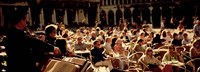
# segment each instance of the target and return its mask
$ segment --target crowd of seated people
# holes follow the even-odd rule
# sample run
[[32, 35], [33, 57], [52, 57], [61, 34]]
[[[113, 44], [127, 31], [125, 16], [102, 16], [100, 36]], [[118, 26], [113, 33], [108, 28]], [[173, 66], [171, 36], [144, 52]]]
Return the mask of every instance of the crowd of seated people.
[[[186, 65], [188, 61], [192, 60], [193, 59], [200, 58], [200, 41], [198, 38], [198, 31], [194, 32], [194, 37], [188, 37], [189, 33], [187, 31], [183, 30], [178, 30], [178, 32], [177, 32], [170, 30], [166, 30], [164, 29], [160, 31], [148, 31], [144, 29], [131, 29], [125, 28], [122, 30], [119, 29], [119, 27], [110, 27], [107, 29], [102, 29], [98, 27], [92, 27], [90, 28], [82, 27], [75, 30], [66, 29], [66, 27], [62, 27], [58, 31], [58, 26], [55, 25], [51, 26], [47, 26], [45, 30], [45, 34], [38, 37], [39, 39], [59, 47], [61, 51], [61, 56], [55, 56], [58, 57], [66, 56], [69, 57], [74, 56], [78, 56], [80, 55], [76, 53], [76, 51], [84, 51], [88, 53], [89, 54], [84, 55], [80, 54], [85, 57], [82, 58], [89, 58], [91, 55], [94, 65], [101, 65], [106, 66], [111, 70], [112, 70], [115, 63], [111, 63], [116, 59], [118, 59], [120, 63], [119, 62], [119, 67], [116, 68], [123, 70], [123, 69], [128, 69], [124, 67], [127, 65], [129, 65], [129, 61], [127, 57], [137, 52], [141, 52], [144, 54], [139, 60], [143, 62], [148, 68], [143, 70], [149, 70], [154, 72], [158, 71], [159, 72], [163, 71], [164, 72], [179, 72], [183, 70], [189, 70], [195, 72], [200, 65], [197, 65], [198, 61], [194, 61], [192, 64]], [[167, 52], [163, 55], [161, 60], [157, 58], [157, 53], [162, 50]], [[178, 51], [178, 47], [182, 47], [185, 49], [182, 51]], [[127, 58], [128, 63], [127, 61], [121, 58], [123, 57]], [[168, 48], [159, 48], [162, 46], [166, 46]], [[160, 46], [155, 46], [153, 45], [157, 45], [160, 44]], [[195, 25], [195, 27], [200, 23], [199, 21], [199, 23]], [[180, 65], [176, 65], [174, 64], [179, 64], [180, 62]], [[187, 57], [187, 61], [185, 57]], [[169, 62], [172, 61], [172, 63]], [[64, 43], [62, 44], [59, 43]], [[98, 56], [103, 56], [101, 57]]]

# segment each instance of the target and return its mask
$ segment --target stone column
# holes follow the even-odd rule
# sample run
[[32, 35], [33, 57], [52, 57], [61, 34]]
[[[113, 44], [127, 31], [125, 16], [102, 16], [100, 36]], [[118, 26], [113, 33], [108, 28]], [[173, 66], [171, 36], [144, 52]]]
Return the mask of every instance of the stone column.
[[54, 8], [52, 16], [52, 21], [53, 23], [57, 23], [56, 18], [56, 10]]
[[122, 19], [124, 22], [124, 10], [126, 9], [122, 8], [121, 7], [122, 15]]
[[171, 9], [171, 17], [173, 17], [173, 12], [174, 6], [170, 6], [169, 8]]
[[108, 1], [110, 0], [104, 0], [106, 4], [104, 5], [108, 5]]
[[151, 6], [149, 7], [148, 7], [150, 11], [150, 19], [151, 25], [153, 21], [152, 20], [152, 13], [153, 7]]
[[28, 11], [28, 17], [27, 18], [29, 19], [27, 19], [30, 24], [31, 27], [32, 25], [32, 21], [31, 10], [29, 6]]
[[114, 25], [116, 25], [116, 14], [117, 8], [115, 8], [111, 10], [114, 12]]
[[142, 7], [140, 4], [140, 19], [143, 23], [142, 11], [143, 13]]
[[98, 3], [97, 8], [97, 12], [96, 15], [97, 13], [96, 17], [96, 21], [100, 21], [100, 5]]
[[122, 4], [126, 3], [125, 2], [125, 0], [122, 0]]
[[65, 25], [69, 25], [68, 22], [68, 20], [67, 9], [65, 9], [64, 17], [63, 21]]
[[76, 10], [75, 18], [75, 22], [79, 25], [78, 20], [79, 19], [78, 16], [78, 11]]
[[120, 4], [120, 0], [118, 0], [117, 4]]
[[88, 18], [88, 13], [86, 13], [86, 22], [84, 22], [88, 25], [89, 25]]
[[106, 21], [107, 25], [109, 25], [108, 18], [108, 11], [110, 10], [106, 9], [104, 10], [106, 13]]
[[104, 0], [101, 0], [102, 5], [106, 5], [104, 3]]
[[133, 25], [133, 13], [134, 7], [132, 7], [130, 8], [131, 12], [131, 22]]
[[110, 1], [110, 5], [114, 5], [112, 3], [112, 0], [108, 0]]
[[161, 22], [162, 20], [162, 7], [160, 7], [160, 14], [161, 12], [160, 16]]
[[44, 13], [43, 8], [41, 8], [40, 15], [40, 25], [41, 27], [44, 26]]

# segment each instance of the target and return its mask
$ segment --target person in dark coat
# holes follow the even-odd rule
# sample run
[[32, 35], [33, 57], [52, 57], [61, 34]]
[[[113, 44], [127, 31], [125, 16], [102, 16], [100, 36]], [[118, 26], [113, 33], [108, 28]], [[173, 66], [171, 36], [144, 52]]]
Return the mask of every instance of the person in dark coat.
[[[53, 46], [35, 38], [33, 38], [25, 33], [26, 23], [26, 17], [27, 13], [25, 12], [28, 11], [20, 8], [22, 7], [18, 8], [17, 8], [16, 12], [15, 10], [13, 25], [9, 31], [7, 33], [5, 43], [7, 58], [7, 72], [39, 72], [36, 68], [36, 63], [33, 52], [34, 53], [37, 53], [33, 51], [42, 52], [49, 52], [54, 51], [55, 54], [58, 54], [60, 52], [59, 48]], [[39, 50], [41, 51], [38, 51]]]

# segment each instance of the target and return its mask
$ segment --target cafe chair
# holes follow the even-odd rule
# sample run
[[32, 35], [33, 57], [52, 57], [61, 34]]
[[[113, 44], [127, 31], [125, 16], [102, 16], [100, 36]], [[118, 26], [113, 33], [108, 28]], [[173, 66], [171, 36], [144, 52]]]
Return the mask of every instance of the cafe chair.
[[181, 46], [183, 47], [187, 50], [184, 51], [190, 52], [190, 50], [191, 46]]
[[128, 59], [128, 65], [129, 67], [128, 68], [129, 70], [134, 69], [142, 70], [139, 65], [138, 60], [145, 54], [142, 52], [138, 52], [134, 53], [129, 56], [128, 57], [129, 61]]
[[154, 49], [157, 49], [162, 46], [166, 44], [164, 44], [156, 43], [152, 45], [153, 50]]
[[94, 58], [90, 55], [91, 68], [94, 70], [91, 72], [110, 72], [108, 68], [109, 67], [107, 67], [103, 65], [99, 66], [95, 66], [95, 65], [92, 60]]
[[147, 65], [140, 59], [139, 58], [138, 62], [140, 66], [143, 71], [150, 71], [148, 65]]
[[163, 45], [158, 48], [159, 49], [168, 49], [169, 46], [165, 45]]
[[200, 72], [200, 67], [198, 67], [197, 70], [197, 72]]
[[85, 72], [90, 65], [90, 62], [85, 59], [81, 58], [73, 57], [67, 57], [62, 59], [64, 59], [64, 61], [65, 61], [79, 66], [80, 68], [79, 72], [80, 71], [81, 72]]
[[186, 48], [182, 46], [178, 46], [176, 47], [175, 47], [177, 52], [185, 52], [186, 50]]
[[156, 52], [154, 55], [158, 60], [162, 61], [162, 60], [164, 56], [167, 52], [168, 51], [158, 51], [160, 52]]
[[200, 60], [200, 58], [195, 58], [193, 59], [192, 59], [188, 61], [187, 61], [185, 65], [188, 65], [192, 67], [193, 69], [193, 71], [191, 72], [199, 72], [197, 70], [199, 69], [196, 67], [199, 67], [199, 64], [194, 62], [199, 62]]
[[41, 72], [80, 72], [79, 69], [80, 71], [80, 66], [73, 64], [72, 63], [60, 60], [51, 59], [50, 61], [44, 70], [44, 71]]

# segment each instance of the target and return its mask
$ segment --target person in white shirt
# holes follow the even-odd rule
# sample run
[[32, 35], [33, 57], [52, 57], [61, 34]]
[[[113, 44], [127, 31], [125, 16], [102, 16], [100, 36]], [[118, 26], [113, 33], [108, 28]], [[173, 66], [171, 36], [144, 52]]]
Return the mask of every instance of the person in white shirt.
[[195, 23], [194, 28], [193, 26], [194, 38], [200, 37], [200, 21], [198, 19]]
[[188, 38], [188, 34], [186, 33], [184, 33], [183, 36], [182, 45], [192, 44], [191, 43], [191, 39]]
[[164, 29], [161, 34], [161, 39], [164, 39], [165, 40], [164, 43], [170, 43], [171, 39], [172, 38], [168, 35], [170, 34], [167, 34], [167, 33]]
[[[150, 47], [145, 50], [145, 55], [142, 56], [139, 60], [139, 61], [143, 62], [147, 67], [148, 65], [148, 69], [153, 72], [161, 72], [161, 68], [158, 66], [161, 66], [161, 61], [160, 61], [156, 58], [153, 56], [153, 51]], [[147, 68], [144, 68], [145, 71]]]
[[112, 38], [108, 37], [107, 36], [106, 41], [103, 46], [105, 50], [105, 53], [109, 55], [113, 55], [114, 53], [114, 52], [111, 46], [112, 42]]

